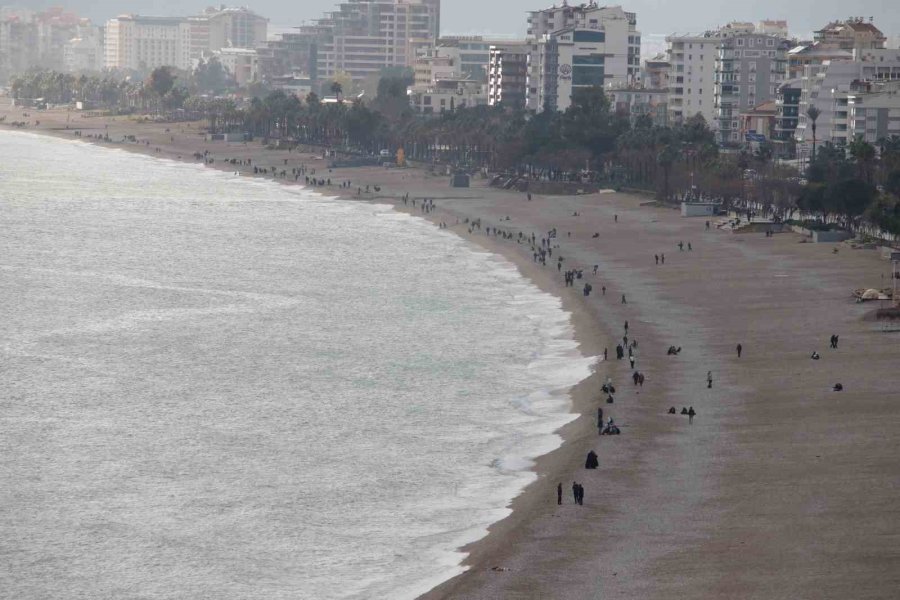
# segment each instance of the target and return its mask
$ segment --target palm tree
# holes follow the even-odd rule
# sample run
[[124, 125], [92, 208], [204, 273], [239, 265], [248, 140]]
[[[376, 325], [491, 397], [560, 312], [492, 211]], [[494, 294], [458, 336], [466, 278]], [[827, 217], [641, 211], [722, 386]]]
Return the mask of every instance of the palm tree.
[[821, 113], [821, 111], [814, 105], [810, 105], [807, 110], [806, 113], [807, 118], [811, 121], [811, 126], [813, 143], [812, 150], [812, 162], [815, 162], [816, 150], [816, 122]]
[[330, 85], [330, 90], [335, 96], [339, 102], [343, 102], [343, 98], [342, 96], [343, 90], [342, 86], [339, 82], [335, 81]]
[[868, 184], [872, 182], [872, 174], [877, 154], [875, 147], [871, 144], [865, 141], [862, 135], [858, 135], [849, 145], [849, 151], [856, 163], [859, 179], [865, 180]]
[[664, 180], [663, 201], [668, 200], [669, 194], [669, 177], [671, 168], [679, 156], [678, 149], [668, 143], [659, 153], [657, 157], [657, 162], [663, 170]]

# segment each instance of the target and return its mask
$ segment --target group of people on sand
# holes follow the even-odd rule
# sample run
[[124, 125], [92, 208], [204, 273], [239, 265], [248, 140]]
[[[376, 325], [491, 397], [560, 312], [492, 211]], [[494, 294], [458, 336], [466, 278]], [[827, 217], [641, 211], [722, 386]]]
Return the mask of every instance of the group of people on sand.
[[[573, 482], [572, 487], [574, 503], [577, 505], [583, 505], [584, 501], [584, 487], [580, 484], [576, 482]], [[561, 481], [557, 487], [557, 501], [558, 505], [562, 505], [563, 490]]]
[[[683, 407], [680, 414], [684, 415], [689, 417], [689, 424], [692, 424], [693, 419], [697, 414], [692, 405], [690, 408]], [[668, 414], [677, 414], [676, 408], [674, 406], [669, 408]]]

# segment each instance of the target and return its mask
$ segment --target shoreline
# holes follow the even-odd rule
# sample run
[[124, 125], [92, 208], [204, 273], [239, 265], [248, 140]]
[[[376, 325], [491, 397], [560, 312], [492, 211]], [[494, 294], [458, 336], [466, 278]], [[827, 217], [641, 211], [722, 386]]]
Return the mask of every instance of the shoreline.
[[[569, 268], [601, 264], [593, 295], [585, 299], [578, 288], [562, 288], [558, 271], [536, 265], [517, 243], [450, 226], [459, 235], [512, 262], [523, 276], [563, 301], [583, 356], [598, 356], [625, 319], [640, 342], [637, 369], [647, 373], [647, 388], [632, 388], [626, 361], [611, 360], [569, 391], [575, 419], [561, 429], [562, 446], [534, 461], [537, 478], [511, 502], [512, 514], [489, 527], [487, 536], [465, 547], [467, 571], [427, 592], [422, 598], [515, 598], [612, 595], [661, 599], [675, 593], [694, 598], [745, 597], [878, 597], [900, 585], [900, 559], [891, 550], [900, 540], [900, 525], [893, 519], [894, 485], [900, 484], [900, 442], [893, 433], [900, 417], [889, 401], [897, 392], [896, 365], [900, 357], [895, 340], [863, 320], [869, 308], [851, 304], [848, 291], [885, 275], [885, 263], [871, 251], [832, 250], [832, 245], [799, 244], [800, 237], [786, 232], [766, 241], [760, 236], [703, 231], [702, 221], [679, 218], [670, 209], [640, 206], [645, 199], [621, 194], [525, 199], [520, 194], [478, 187], [452, 191], [445, 180], [416, 170], [334, 169], [335, 180], [350, 178], [384, 187], [385, 196], [341, 196], [374, 201], [439, 222], [454, 217], [484, 218], [486, 226], [536, 232], [563, 225], [575, 236], [558, 238]], [[620, 389], [612, 410], [625, 435], [599, 439], [593, 425], [601, 378], [609, 374]], [[128, 144], [99, 144], [164, 158], [191, 154], [165, 143], [165, 124], [108, 123], [160, 141], [161, 154]], [[299, 155], [250, 146], [189, 140], [196, 148], [213, 147], [216, 158], [252, 153], [272, 161]], [[406, 190], [415, 198], [433, 197], [438, 209], [429, 216], [403, 206], [396, 195]], [[665, 413], [668, 406], [697, 406], [699, 419], [692, 425]], [[587, 486], [586, 506], [575, 508], [567, 493], [573, 476]], [[597, 449], [602, 467], [598, 472], [582, 471], [586, 450]], [[823, 340], [836, 331], [847, 349], [829, 355]], [[683, 357], [667, 357], [663, 349], [672, 344], [686, 348]], [[71, 130], [43, 131], [23, 130], [72, 140]], [[663, 251], [670, 260], [665, 269], [653, 264], [653, 254]], [[678, 252], [676, 242], [694, 241], [694, 253]], [[563, 481], [564, 505], [557, 508], [554, 488]], [[705, 372], [714, 372], [715, 389], [706, 391]], [[736, 342], [744, 344], [746, 356], [738, 360], [733, 354]], [[812, 348], [823, 352], [821, 363], [808, 360]], [[830, 386], [842, 381], [846, 390], [836, 397]], [[340, 196], [335, 186], [310, 189]], [[605, 300], [600, 294], [600, 282], [610, 287]], [[628, 305], [616, 301], [627, 292]]]

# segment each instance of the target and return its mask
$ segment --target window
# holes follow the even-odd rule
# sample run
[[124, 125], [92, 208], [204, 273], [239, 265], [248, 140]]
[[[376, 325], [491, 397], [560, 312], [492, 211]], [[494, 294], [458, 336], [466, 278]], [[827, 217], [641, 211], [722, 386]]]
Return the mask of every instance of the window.
[[595, 42], [600, 43], [605, 42], [605, 32], [597, 31], [591, 31], [579, 30], [574, 32], [574, 42]]
[[593, 65], [595, 66], [604, 64], [604, 57], [601, 55], [592, 54], [587, 56], [573, 56], [573, 65]]
[[767, 46], [772, 47], [774, 46], [774, 39], [767, 39]]
[[736, 41], [736, 45], [740, 47], [743, 47], [744, 45], [744, 39], [742, 38], [738, 38]]

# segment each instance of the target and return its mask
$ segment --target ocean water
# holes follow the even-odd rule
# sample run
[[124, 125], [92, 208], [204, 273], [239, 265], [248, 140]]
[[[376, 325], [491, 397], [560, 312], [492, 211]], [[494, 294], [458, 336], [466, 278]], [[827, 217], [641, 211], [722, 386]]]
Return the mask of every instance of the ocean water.
[[343, 201], [292, 188], [115, 150], [21, 133], [0, 131], [0, 597], [21, 599], [122, 598], [294, 599], [412, 598], [461, 571], [459, 546], [483, 536], [489, 524], [507, 515], [509, 500], [534, 478], [529, 459], [559, 446], [553, 431], [572, 418], [565, 389], [589, 374], [591, 360], [578, 355], [560, 302], [520, 277], [513, 266], [422, 220], [376, 205]]

